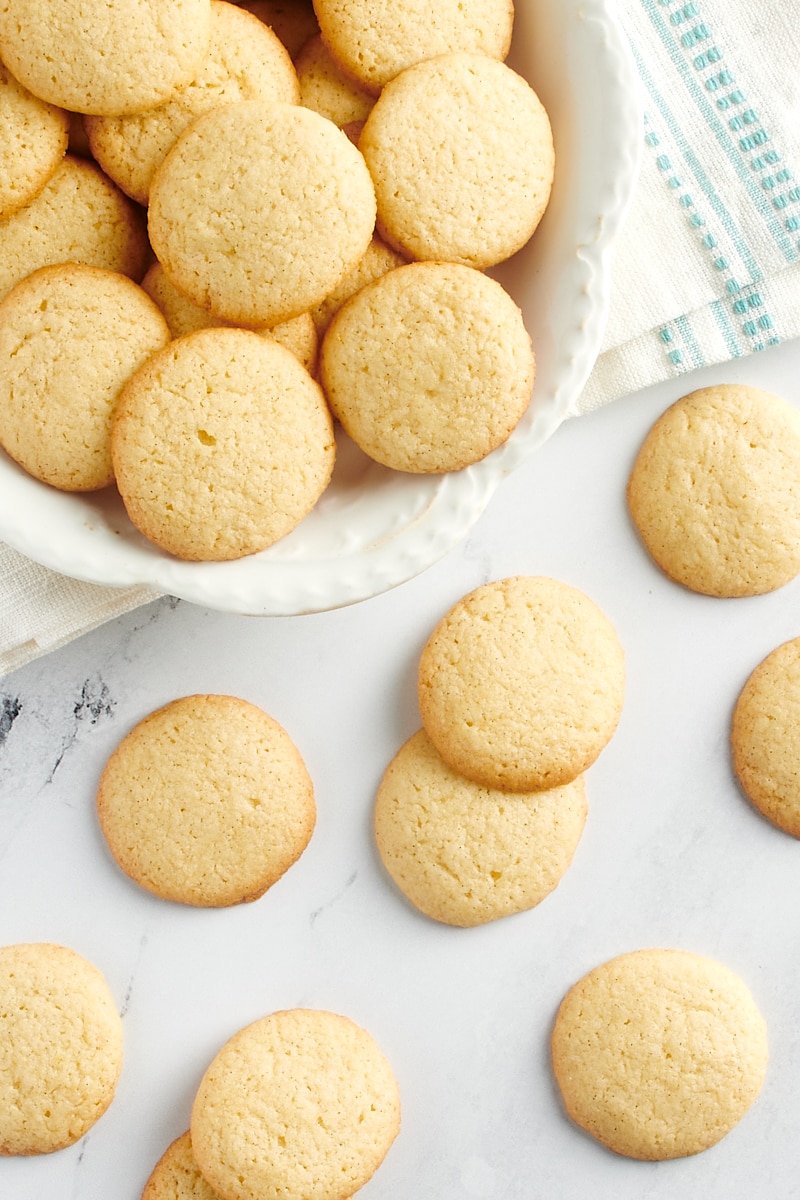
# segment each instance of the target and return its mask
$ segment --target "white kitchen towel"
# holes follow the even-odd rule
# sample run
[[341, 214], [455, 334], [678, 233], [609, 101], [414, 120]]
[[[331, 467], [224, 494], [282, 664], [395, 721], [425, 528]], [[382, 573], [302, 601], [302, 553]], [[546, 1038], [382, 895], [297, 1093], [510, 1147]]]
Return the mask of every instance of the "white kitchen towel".
[[[610, 313], [601, 356], [573, 411], [582, 414], [651, 384], [705, 365], [730, 361], [800, 334], [800, 0], [617, 0], [618, 14], [629, 39], [640, 78], [645, 113], [643, 162], [636, 197], [615, 251]], [[64, 579], [0, 544], [0, 675], [155, 597], [148, 588], [110, 589]]]
[[638, 68], [645, 114], [643, 163], [633, 206], [615, 249], [610, 313], [601, 355], [574, 411], [582, 413], [655, 382], [704, 366], [729, 361], [800, 335], [800, 3], [795, 0], [618, 0], [617, 8]]

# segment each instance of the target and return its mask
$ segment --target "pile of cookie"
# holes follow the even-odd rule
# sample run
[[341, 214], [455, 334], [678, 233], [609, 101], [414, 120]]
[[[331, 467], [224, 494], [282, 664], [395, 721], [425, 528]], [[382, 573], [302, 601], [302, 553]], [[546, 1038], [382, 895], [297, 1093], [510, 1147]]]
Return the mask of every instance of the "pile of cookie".
[[[0, 192], [0, 445], [25, 471], [55, 488], [83, 492], [116, 485], [134, 527], [159, 548], [186, 561], [229, 560], [256, 553], [292, 531], [316, 505], [330, 483], [336, 456], [335, 420], [367, 455], [393, 470], [422, 473], [455, 471], [485, 457], [509, 436], [530, 404], [536, 370], [531, 341], [516, 303], [484, 270], [509, 258], [532, 237], [548, 204], [555, 167], [549, 116], [529, 83], [505, 64], [513, 29], [513, 0], [391, 5], [298, 0], [290, 5], [233, 4], [223, 0], [29, 3], [9, 0], [0, 7], [0, 154], [12, 169]], [[284, 41], [268, 23], [279, 10]]]

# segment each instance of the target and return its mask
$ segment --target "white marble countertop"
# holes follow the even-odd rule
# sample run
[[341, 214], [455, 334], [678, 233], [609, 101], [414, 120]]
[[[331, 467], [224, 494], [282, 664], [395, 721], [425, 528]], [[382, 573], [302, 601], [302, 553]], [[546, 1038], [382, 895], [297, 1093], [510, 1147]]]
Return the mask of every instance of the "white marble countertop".
[[[0, 1160], [1, 1200], [137, 1200], [156, 1159], [187, 1126], [193, 1092], [210, 1058], [230, 1033], [279, 1007], [310, 1006], [342, 1012], [369, 1029], [396, 1069], [403, 1101], [403, 1129], [380, 1170], [359, 1195], [370, 1200], [583, 1200], [725, 1200], [800, 1197], [799, 844], [761, 819], [740, 794], [729, 763], [728, 734], [732, 706], [749, 672], [777, 644], [800, 633], [800, 580], [764, 598], [723, 601], [693, 595], [665, 579], [645, 556], [627, 517], [623, 491], [634, 455], [652, 421], [672, 400], [699, 384], [727, 380], [756, 383], [800, 404], [800, 342], [664, 384], [568, 424], [504, 484], [467, 540], [426, 573], [391, 592], [349, 609], [301, 618], [247, 618], [215, 613], [163, 598], [0, 680], [0, 943], [47, 940], [70, 944], [103, 971], [123, 1013], [127, 1057], [112, 1108], [77, 1146], [45, 1157]], [[617, 734], [588, 774], [589, 820], [573, 864], [558, 889], [535, 910], [469, 931], [437, 925], [410, 908], [383, 871], [371, 838], [371, 805], [382, 771], [403, 740], [419, 726], [415, 687], [417, 657], [435, 622], [457, 598], [486, 580], [519, 573], [550, 575], [585, 590], [613, 620], [627, 652], [626, 704]], [[763, 1093], [743, 1122], [717, 1146], [693, 1158], [654, 1165], [627, 1160], [605, 1151], [566, 1119], [549, 1069], [548, 1042], [554, 1013], [566, 989], [587, 970], [617, 953], [645, 946], [680, 946], [719, 958], [745, 978], [770, 1025], [771, 1063]], [[273, 889], [252, 905], [199, 911], [161, 901], [133, 885], [110, 858], [95, 821], [94, 794], [102, 764], [125, 732], [153, 708], [189, 692], [230, 692], [260, 705], [283, 724], [300, 748], [315, 782], [319, 821], [307, 852]]]

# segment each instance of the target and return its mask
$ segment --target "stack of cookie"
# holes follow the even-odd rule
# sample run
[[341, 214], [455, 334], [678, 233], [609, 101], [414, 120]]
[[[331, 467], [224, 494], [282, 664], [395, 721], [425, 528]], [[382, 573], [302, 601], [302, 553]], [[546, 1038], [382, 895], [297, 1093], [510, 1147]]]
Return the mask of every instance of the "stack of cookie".
[[[0, 444], [27, 472], [66, 492], [116, 485], [135, 528], [165, 552], [187, 560], [227, 560], [258, 552], [288, 534], [316, 506], [331, 481], [336, 452], [334, 416], [365, 454], [393, 470], [426, 473], [458, 470], [486, 456], [510, 435], [530, 403], [536, 369], [531, 341], [515, 302], [483, 271], [513, 255], [533, 235], [548, 204], [555, 167], [548, 115], [530, 85], [505, 64], [513, 28], [513, 0], [400, 4], [305, 3], [236, 5], [223, 0], [128, 0], [111, 8], [102, 0], [7, 0], [0, 11], [0, 153], [14, 168], [0, 187]], [[112, 372], [108, 322], [95, 316], [102, 289], [126, 295], [126, 325], [142, 320], [135, 354], [121, 332], [119, 361]], [[87, 422], [96, 472], [75, 460]], [[43, 268], [69, 264], [66, 281]]]
[[517, 576], [486, 584], [461, 599], [441, 620], [421, 653], [418, 691], [423, 727], [401, 749], [385, 773], [376, 800], [375, 827], [378, 848], [388, 872], [413, 904], [428, 916], [452, 925], [473, 926], [533, 907], [555, 888], [573, 858], [587, 815], [584, 774], [614, 734], [621, 713], [624, 690], [624, 655], [615, 630], [593, 601], [574, 588], [550, 578]]

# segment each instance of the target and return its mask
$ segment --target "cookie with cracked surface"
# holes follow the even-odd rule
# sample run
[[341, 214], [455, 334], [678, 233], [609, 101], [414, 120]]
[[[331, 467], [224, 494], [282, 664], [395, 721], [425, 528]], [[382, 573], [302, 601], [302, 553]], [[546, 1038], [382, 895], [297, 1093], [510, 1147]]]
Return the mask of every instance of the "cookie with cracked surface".
[[149, 359], [124, 388], [115, 414], [111, 445], [115, 479], [131, 521], [147, 538], [182, 560], [233, 560], [262, 550], [293, 530], [315, 505], [330, 481], [336, 452], [332, 419], [320, 388], [294, 355], [274, 340], [243, 329], [212, 328], [185, 335]]
[[652, 426], [638, 453], [627, 484], [627, 501], [631, 517], [649, 555], [668, 577], [691, 590], [722, 599], [763, 594], [781, 587], [800, 574], [800, 412], [784, 399], [749, 385], [719, 384], [693, 391], [668, 408]]
[[64, 110], [48, 104], [33, 95], [16, 80], [0, 61], [0, 161], [5, 165], [0, 181], [0, 219], [7, 217], [32, 201], [45, 185], [63, 158], [68, 146], [69, 116]]
[[458, 601], [436, 626], [421, 654], [418, 673], [418, 696], [423, 725], [436, 748], [453, 770], [486, 787], [525, 792], [559, 787], [575, 779], [594, 762], [614, 733], [622, 710], [624, 687], [624, 654], [613, 624], [588, 596], [567, 584], [545, 577], [516, 576], [482, 585]]
[[739, 695], [734, 711], [731, 728], [731, 745], [735, 772], [745, 793], [757, 809], [778, 828], [800, 839], [800, 638], [794, 638], [777, 647], [752, 672]]
[[435, 7], [420, 0], [393, 0], [377, 5], [371, 0], [314, 0], [322, 37], [343, 70], [375, 94], [403, 70], [421, 61], [452, 52], [462, 51], [480, 54], [496, 60], [504, 60], [510, 48], [514, 16], [513, 0], [439, 0]]
[[760, 1092], [766, 1072], [768, 1056], [766, 1024], [747, 986], [731, 969], [704, 956], [674, 949], [646, 949], [622, 955], [594, 969], [570, 989], [559, 1008], [552, 1034], [552, 1067], [570, 1118], [615, 1153], [642, 1160], [666, 1160], [699, 1153], [721, 1140], [744, 1116]]
[[92, 153], [103, 169], [125, 193], [142, 205], [147, 205], [153, 174], [175, 142], [197, 116], [217, 106], [244, 101], [277, 101], [296, 103], [300, 100], [297, 76], [287, 51], [274, 33], [254, 16], [223, 0], [211, 0], [211, 34], [209, 48], [191, 82], [168, 101], [144, 112], [120, 117], [87, 116], [85, 123]]
[[210, 24], [210, 0], [118, 0], [113, 6], [105, 0], [60, 0], [56, 5], [43, 0], [4, 0], [0, 7], [0, 43], [7, 66], [30, 91], [44, 100], [74, 112], [111, 115], [140, 111], [162, 102], [190, 82], [207, 48]]
[[4, 1034], [0, 1040], [0, 1156], [48, 1154], [76, 1143], [100, 1118], [112, 1102], [123, 1065], [123, 1028], [111, 991], [102, 973], [82, 956], [68, 947], [51, 943], [31, 943], [0, 946], [0, 1009]]
[[400, 1129], [400, 1103], [398, 1086], [392, 1068], [370, 1034], [345, 1016], [319, 1010], [296, 1009], [272, 1013], [237, 1032], [219, 1051], [202, 1077], [191, 1111], [191, 1136], [195, 1157], [205, 1179], [228, 1200], [303, 1200], [310, 1195], [322, 1200], [347, 1200], [376, 1172]]
[[[158, 306], [163, 314], [174, 338], [205, 328], [227, 327], [228, 323], [213, 316], [185, 296], [171, 283], [160, 263], [156, 262], [148, 270], [142, 280], [142, 287]], [[254, 330], [263, 336], [270, 336], [292, 351], [310, 373], [314, 374], [317, 362], [319, 339], [312, 315], [304, 312], [297, 317], [269, 328]]]
[[142, 289], [125, 275], [88, 266], [70, 263], [41, 268], [17, 284], [0, 304], [0, 445], [32, 476], [66, 491], [92, 491], [113, 484], [110, 442], [114, 411], [122, 387], [150, 355], [169, 344], [170, 333], [162, 314]]
[[35, 199], [0, 222], [0, 300], [15, 285], [38, 268], [59, 263], [75, 262], [119, 272], [139, 281], [144, 273], [148, 249], [146, 230], [140, 211], [104, 174], [97, 165], [67, 154]]
[[230, 695], [193, 695], [170, 702], [140, 721], [117, 746], [103, 770], [97, 793], [97, 811], [102, 832], [116, 861], [132, 879], [161, 898], [201, 907], [220, 907], [258, 899], [297, 861], [311, 838], [315, 822], [314, 788], [300, 753], [284, 729], [260, 707]]
[[[225, 320], [246, 325], [273, 325], [294, 317], [318, 304], [363, 257], [374, 231], [375, 194], [364, 160], [344, 132], [326, 118], [299, 105], [244, 102], [212, 111], [196, 119], [156, 171], [151, 188], [148, 224], [153, 250], [173, 283], [196, 303]], [[195, 218], [187, 223], [186, 212], [191, 211]]]
[[352, 440], [373, 459], [393, 469], [415, 473], [456, 471], [485, 457], [508, 437], [530, 404], [535, 372], [534, 353], [519, 308], [499, 283], [480, 271], [454, 263], [410, 263], [389, 271], [364, 287], [338, 310], [325, 335], [320, 354], [320, 378], [331, 408]]
[[375, 835], [381, 858], [390, 876], [414, 906], [434, 920], [460, 927], [476, 926], [533, 908], [553, 891], [570, 865], [584, 827], [587, 811], [584, 776], [562, 787], [533, 793], [509, 793], [476, 785], [448, 767], [422, 729], [405, 743], [386, 769], [377, 794], [374, 817]]
[[481, 55], [460, 53], [440, 56], [406, 69], [386, 86], [366, 120], [358, 143], [374, 180], [377, 202], [377, 230], [384, 239], [411, 259], [454, 261], [483, 270], [510, 257], [532, 237], [548, 205], [556, 163], [549, 117], [535, 92], [521, 76], [502, 63]]

